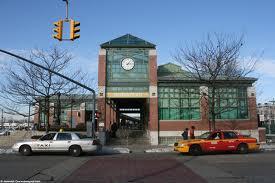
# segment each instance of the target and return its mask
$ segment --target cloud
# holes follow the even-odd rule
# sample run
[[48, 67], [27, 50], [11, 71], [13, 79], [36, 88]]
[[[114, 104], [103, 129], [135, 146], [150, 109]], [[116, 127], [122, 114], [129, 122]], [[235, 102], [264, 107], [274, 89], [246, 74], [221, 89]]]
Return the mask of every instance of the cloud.
[[259, 61], [258, 68], [257, 66], [256, 71], [260, 73], [261, 74], [274, 78], [275, 78], [275, 60], [273, 59], [262, 59]]

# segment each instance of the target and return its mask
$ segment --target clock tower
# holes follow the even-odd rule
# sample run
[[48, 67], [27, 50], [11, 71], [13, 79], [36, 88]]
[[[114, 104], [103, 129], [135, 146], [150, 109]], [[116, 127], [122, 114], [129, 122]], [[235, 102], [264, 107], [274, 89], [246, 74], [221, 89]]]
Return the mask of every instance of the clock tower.
[[[102, 44], [99, 55], [98, 80], [99, 93], [98, 94], [98, 110], [101, 114], [98, 120], [98, 126], [107, 130], [109, 130], [114, 123], [120, 127], [123, 127], [124, 123], [130, 122], [136, 126], [132, 127], [139, 130], [143, 130], [152, 144], [158, 144], [158, 113], [157, 90], [157, 58], [155, 45], [146, 41], [128, 34]], [[132, 116], [136, 114], [140, 115], [135, 120]]]

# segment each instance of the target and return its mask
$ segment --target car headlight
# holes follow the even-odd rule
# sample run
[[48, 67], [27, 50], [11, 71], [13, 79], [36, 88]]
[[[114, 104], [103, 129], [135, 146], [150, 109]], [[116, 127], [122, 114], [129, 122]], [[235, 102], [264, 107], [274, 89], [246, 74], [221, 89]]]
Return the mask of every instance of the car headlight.
[[187, 145], [188, 144], [179, 144], [180, 147], [183, 147]]
[[20, 145], [17, 143], [16, 143], [12, 146], [12, 148], [16, 148]]

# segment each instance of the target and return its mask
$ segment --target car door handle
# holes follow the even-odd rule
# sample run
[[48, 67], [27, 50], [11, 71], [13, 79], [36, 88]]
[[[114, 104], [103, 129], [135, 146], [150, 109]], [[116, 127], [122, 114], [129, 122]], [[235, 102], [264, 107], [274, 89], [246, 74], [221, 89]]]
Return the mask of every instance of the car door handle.
[[71, 141], [68, 141], [68, 143], [71, 143]]
[[48, 143], [53, 143], [53, 141], [51, 141]]

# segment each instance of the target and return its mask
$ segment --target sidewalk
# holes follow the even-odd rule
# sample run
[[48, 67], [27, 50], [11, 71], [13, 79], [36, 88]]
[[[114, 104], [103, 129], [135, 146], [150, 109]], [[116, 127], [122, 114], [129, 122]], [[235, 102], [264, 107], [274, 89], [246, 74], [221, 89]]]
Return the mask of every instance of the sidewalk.
[[268, 144], [264, 143], [266, 144], [261, 144], [260, 149], [266, 151], [275, 151], [275, 143]]
[[[173, 146], [171, 143], [170, 145], [150, 146], [142, 146], [144, 147], [136, 146], [132, 146], [124, 147], [122, 146], [118, 147], [114, 147], [106, 146], [109, 148], [116, 148], [121, 149], [119, 148], [125, 149], [129, 149], [127, 150], [131, 153], [142, 153], [140, 152], [147, 153], [158, 153], [173, 152]], [[271, 144], [267, 144], [265, 143], [260, 145], [260, 150], [263, 151], [275, 151], [275, 143]]]
[[[119, 154], [136, 153], [161, 153], [174, 152], [173, 147], [174, 146], [141, 146], [143, 147], [137, 146], [132, 146], [134, 145], [130, 146], [104, 146], [102, 149], [102, 151], [97, 153], [99, 155]], [[262, 151], [275, 151], [275, 145], [274, 143], [272, 144], [261, 144], [260, 149]], [[0, 147], [0, 154], [13, 154], [16, 152], [12, 152], [11, 148], [9, 147]]]

